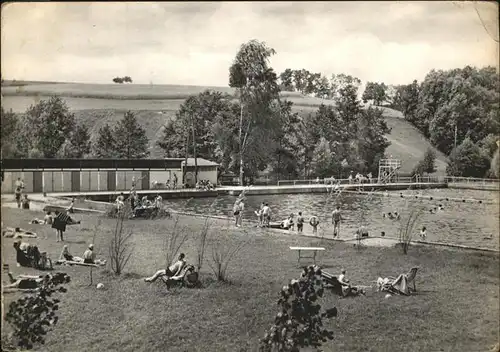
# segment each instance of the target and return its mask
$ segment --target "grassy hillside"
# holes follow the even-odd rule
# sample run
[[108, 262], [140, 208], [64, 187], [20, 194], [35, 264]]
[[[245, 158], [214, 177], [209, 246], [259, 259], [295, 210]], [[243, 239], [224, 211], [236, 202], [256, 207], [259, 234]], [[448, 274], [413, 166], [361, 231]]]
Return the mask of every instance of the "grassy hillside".
[[[91, 128], [93, 135], [106, 123], [113, 124], [123, 116], [123, 111], [130, 110], [136, 111], [138, 120], [147, 131], [147, 135], [151, 142], [150, 150], [153, 157], [160, 157], [164, 154], [154, 143], [162, 133], [161, 126], [174, 116], [179, 107], [188, 96], [199, 93], [207, 89], [217, 90], [233, 95], [234, 89], [227, 87], [212, 87], [165, 85], [60, 83], [18, 81], [14, 86], [10, 81], [2, 86], [2, 105], [6, 108], [18, 112], [23, 112], [29, 105], [53, 95], [63, 96], [70, 108], [75, 111], [78, 120], [82, 121]], [[413, 126], [403, 119], [400, 112], [383, 107], [387, 123], [393, 129], [387, 137], [392, 143], [386, 153], [403, 161], [402, 172], [410, 172], [418, 161], [422, 158], [426, 149], [431, 146], [428, 140]], [[293, 102], [295, 111], [304, 114], [314, 111], [322, 103], [328, 104], [332, 101], [305, 96], [295, 92], [283, 92], [281, 96]], [[437, 156], [437, 174], [444, 174], [446, 166], [446, 157], [435, 149]]]

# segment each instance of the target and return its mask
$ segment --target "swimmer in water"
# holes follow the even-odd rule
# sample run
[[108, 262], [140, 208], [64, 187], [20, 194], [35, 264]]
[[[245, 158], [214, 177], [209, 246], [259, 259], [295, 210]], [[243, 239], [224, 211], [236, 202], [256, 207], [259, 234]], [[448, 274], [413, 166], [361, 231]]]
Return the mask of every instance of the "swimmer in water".
[[313, 229], [313, 234], [317, 234], [317, 228], [319, 224], [319, 220], [318, 217], [313, 215], [310, 219], [309, 222]]
[[440, 211], [444, 210], [444, 206], [443, 208], [442, 204], [439, 205], [439, 209]]

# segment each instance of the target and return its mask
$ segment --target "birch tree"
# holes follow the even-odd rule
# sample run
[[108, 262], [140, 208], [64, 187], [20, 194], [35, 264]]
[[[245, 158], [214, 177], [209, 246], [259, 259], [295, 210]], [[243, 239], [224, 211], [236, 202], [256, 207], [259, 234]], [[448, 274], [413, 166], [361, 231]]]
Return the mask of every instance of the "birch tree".
[[255, 135], [259, 135], [260, 140], [256, 143], [262, 143], [273, 130], [273, 125], [276, 121], [273, 120], [272, 102], [279, 98], [279, 87], [276, 74], [269, 64], [270, 57], [276, 53], [274, 49], [270, 48], [263, 42], [252, 40], [240, 46], [229, 72], [229, 85], [237, 90], [240, 107], [239, 136], [239, 183], [243, 186], [244, 176], [245, 158], [250, 142], [256, 142]]

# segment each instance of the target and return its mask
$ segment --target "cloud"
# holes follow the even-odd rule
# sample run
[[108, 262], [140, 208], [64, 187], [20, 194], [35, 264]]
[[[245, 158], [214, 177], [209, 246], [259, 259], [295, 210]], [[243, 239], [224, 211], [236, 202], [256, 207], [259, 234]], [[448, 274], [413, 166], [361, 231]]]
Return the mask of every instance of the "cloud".
[[[278, 52], [272, 59], [272, 66], [279, 72], [287, 68], [304, 68], [329, 75], [342, 72], [353, 74], [364, 80], [372, 80], [395, 84], [409, 82], [414, 79], [421, 80], [430, 69], [447, 69], [469, 65], [498, 65], [498, 44], [489, 35], [498, 32], [498, 6], [492, 3], [473, 4], [464, 2], [204, 2], [138, 3], [87, 3], [12, 3], [2, 7], [2, 69], [4, 77], [17, 79], [95, 82], [107, 83], [115, 75], [129, 75], [138, 83], [160, 83], [206, 85], [227, 85], [228, 69], [240, 45], [251, 39], [263, 40]], [[477, 16], [476, 7], [482, 19]]]

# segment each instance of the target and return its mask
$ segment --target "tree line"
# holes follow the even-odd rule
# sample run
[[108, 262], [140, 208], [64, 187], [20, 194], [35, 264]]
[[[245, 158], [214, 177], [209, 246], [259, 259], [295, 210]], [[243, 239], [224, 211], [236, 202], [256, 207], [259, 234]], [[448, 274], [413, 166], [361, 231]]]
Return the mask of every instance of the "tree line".
[[499, 118], [500, 108], [499, 74], [494, 67], [487, 67], [479, 69], [467, 66], [465, 68], [449, 70], [433, 70], [428, 73], [423, 81], [419, 83], [416, 80], [407, 85], [396, 86], [394, 98], [391, 103], [392, 107], [402, 112], [404, 118], [418, 128], [430, 141], [436, 148], [448, 156], [450, 161], [447, 170], [448, 175], [477, 177], [492, 176], [498, 177], [498, 143], [500, 131], [500, 122]]
[[123, 84], [121, 83], [131, 83], [133, 82], [130, 76], [126, 76], [122, 77], [116, 77], [111, 80], [115, 83]]
[[42, 100], [28, 108], [24, 114], [19, 115], [1, 108], [1, 144], [2, 158], [123, 158], [128, 159], [145, 158], [149, 156], [149, 142], [144, 129], [140, 126], [133, 112], [129, 111], [125, 113], [123, 118], [113, 127], [107, 124], [100, 128], [96, 137], [93, 141], [88, 126], [83, 123], [77, 123], [74, 115], [69, 109], [64, 100], [59, 97], [52, 97], [47, 100]]
[[276, 52], [261, 41], [252, 40], [240, 47], [229, 70], [229, 86], [235, 88], [237, 99], [220, 92], [208, 90], [187, 99], [181, 106], [174, 120], [166, 122], [162, 136], [157, 143], [168, 157], [183, 157], [186, 153], [195, 157], [201, 157], [218, 162], [222, 172], [231, 172], [239, 175], [241, 184], [246, 179], [251, 182], [262, 172], [276, 178], [317, 177], [339, 176], [348, 171], [377, 172], [379, 159], [382, 158], [389, 143], [385, 136], [389, 131], [380, 110], [376, 108], [363, 109], [357, 94], [361, 81], [353, 76], [337, 75], [335, 83], [334, 106], [321, 104], [316, 111], [303, 116], [293, 111], [293, 103], [279, 96], [284, 84], [269, 64], [269, 60]]

